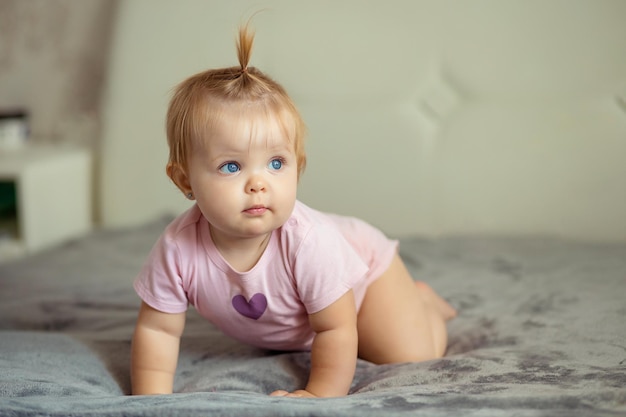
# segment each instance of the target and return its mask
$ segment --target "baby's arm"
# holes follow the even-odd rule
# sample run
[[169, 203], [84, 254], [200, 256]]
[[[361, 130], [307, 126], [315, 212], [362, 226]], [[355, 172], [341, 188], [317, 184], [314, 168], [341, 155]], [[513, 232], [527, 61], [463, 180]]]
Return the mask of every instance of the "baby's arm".
[[334, 397], [347, 395], [354, 376], [358, 351], [357, 316], [352, 289], [342, 297], [325, 309], [309, 316], [310, 324], [316, 333], [311, 350], [311, 367], [309, 379], [305, 390], [299, 390], [290, 394], [284, 391], [276, 391], [270, 395], [279, 396], [318, 397]]
[[167, 394], [173, 392], [174, 376], [178, 359], [180, 340], [185, 324], [185, 313], [173, 314], [164, 313], [154, 309], [142, 302], [133, 338], [131, 360], [131, 379], [133, 395], [157, 394]]

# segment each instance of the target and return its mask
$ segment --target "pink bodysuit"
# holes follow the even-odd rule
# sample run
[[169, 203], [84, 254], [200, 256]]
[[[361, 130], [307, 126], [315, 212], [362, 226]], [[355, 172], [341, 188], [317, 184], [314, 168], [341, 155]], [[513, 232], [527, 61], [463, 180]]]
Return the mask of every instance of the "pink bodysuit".
[[199, 313], [225, 333], [243, 342], [263, 348], [279, 350], [310, 350], [314, 334], [308, 322], [308, 315], [323, 310], [353, 288], [357, 309], [361, 306], [368, 285], [380, 276], [388, 267], [397, 250], [397, 241], [388, 239], [377, 229], [358, 219], [323, 213], [312, 209], [297, 201], [292, 215], [284, 225], [273, 232], [265, 251], [255, 266], [247, 272], [240, 272], [232, 268], [216, 248], [210, 236], [209, 225], [202, 215], [198, 207], [194, 206], [178, 217], [168, 226], [153, 248], [146, 263], [134, 283], [135, 289], [142, 300], [155, 309], [167, 313], [184, 313], [191, 303]]

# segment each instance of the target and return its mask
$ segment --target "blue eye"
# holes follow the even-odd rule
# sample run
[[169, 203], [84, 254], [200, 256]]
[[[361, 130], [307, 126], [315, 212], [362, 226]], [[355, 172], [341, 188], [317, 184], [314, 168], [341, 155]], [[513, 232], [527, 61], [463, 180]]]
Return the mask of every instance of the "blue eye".
[[282, 168], [283, 164], [283, 162], [279, 159], [273, 159], [269, 164], [270, 169], [276, 170], [280, 170]]
[[238, 164], [233, 162], [229, 162], [222, 165], [219, 169], [219, 171], [223, 173], [230, 174], [238, 172], [240, 168]]

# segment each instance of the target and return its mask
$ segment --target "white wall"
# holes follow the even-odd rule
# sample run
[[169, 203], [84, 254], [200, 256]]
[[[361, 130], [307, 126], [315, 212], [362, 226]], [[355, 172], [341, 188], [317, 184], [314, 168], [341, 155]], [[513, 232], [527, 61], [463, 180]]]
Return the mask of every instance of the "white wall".
[[300, 198], [316, 208], [360, 216], [394, 235], [467, 233], [548, 234], [596, 239], [626, 239], [626, 108], [618, 105], [619, 98], [626, 100], [626, 0], [479, 0], [464, 2], [449, 0], [234, 1], [180, 0], [121, 0], [113, 45], [109, 82], [106, 92], [101, 199], [103, 225], [120, 226], [143, 222], [167, 212], [178, 212], [189, 205], [164, 175], [167, 152], [163, 125], [170, 89], [185, 77], [208, 67], [236, 65], [234, 41], [237, 25], [256, 10], [269, 9], [255, 17], [256, 45], [251, 62], [283, 84], [300, 107], [310, 131], [308, 144], [309, 164], [301, 183]]

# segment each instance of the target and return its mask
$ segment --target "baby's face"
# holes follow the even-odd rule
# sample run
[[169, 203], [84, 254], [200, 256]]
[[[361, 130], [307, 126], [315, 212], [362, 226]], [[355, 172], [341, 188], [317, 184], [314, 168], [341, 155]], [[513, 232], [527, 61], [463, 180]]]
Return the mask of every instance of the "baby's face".
[[226, 118], [202, 145], [195, 146], [190, 155], [188, 169], [188, 177], [194, 196], [201, 211], [211, 225], [214, 238], [232, 239], [261, 237], [283, 225], [291, 215], [296, 199], [298, 176], [298, 168], [293, 145], [285, 135], [278, 122], [265, 120], [259, 121]]

